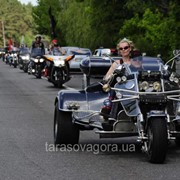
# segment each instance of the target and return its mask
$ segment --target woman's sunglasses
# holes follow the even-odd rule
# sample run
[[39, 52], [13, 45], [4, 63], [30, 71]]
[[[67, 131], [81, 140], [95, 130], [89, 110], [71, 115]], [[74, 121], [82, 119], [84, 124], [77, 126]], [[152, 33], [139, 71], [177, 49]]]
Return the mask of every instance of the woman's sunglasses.
[[120, 47], [119, 50], [123, 51], [121, 50], [125, 50], [129, 49], [129, 46], [124, 46], [126, 47]]

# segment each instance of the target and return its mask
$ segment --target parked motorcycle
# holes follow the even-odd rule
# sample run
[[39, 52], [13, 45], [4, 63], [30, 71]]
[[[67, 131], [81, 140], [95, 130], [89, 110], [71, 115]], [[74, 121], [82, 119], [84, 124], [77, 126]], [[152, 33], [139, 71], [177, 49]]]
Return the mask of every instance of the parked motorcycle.
[[40, 48], [34, 48], [31, 50], [30, 61], [28, 67], [28, 73], [31, 74], [35, 75], [37, 79], [38, 78], [41, 78], [42, 74], [42, 72], [45, 66], [44, 51]]
[[[82, 90], [60, 90], [55, 100], [54, 123], [54, 141], [55, 145], [59, 146], [63, 144], [77, 144], [79, 141], [80, 130], [91, 130], [97, 127], [100, 138], [107, 138], [128, 137], [132, 136], [137, 137], [137, 141], [142, 146], [142, 151], [146, 153], [149, 161], [153, 163], [162, 163], [165, 161], [168, 147], [168, 142], [171, 140], [175, 140], [176, 144], [180, 146], [180, 76], [172, 70], [168, 64], [164, 64], [162, 60], [156, 57], [146, 57], [140, 56], [132, 59], [131, 65], [123, 64], [118, 66], [111, 78], [106, 82], [100, 82], [91, 85]], [[82, 62], [81, 67], [86, 72], [90, 72], [89, 66]], [[168, 63], [176, 61], [173, 57]], [[108, 114], [107, 111], [110, 107], [110, 111]], [[109, 94], [113, 95], [110, 99]]]
[[70, 80], [69, 68], [69, 64], [68, 61], [70, 61], [74, 56], [75, 55], [68, 56], [62, 55], [62, 54], [58, 49], [54, 49], [51, 53], [52, 54], [46, 55], [44, 56], [46, 60], [45, 76], [47, 77], [49, 82], [53, 83], [55, 87], [62, 87], [62, 85], [66, 82]]

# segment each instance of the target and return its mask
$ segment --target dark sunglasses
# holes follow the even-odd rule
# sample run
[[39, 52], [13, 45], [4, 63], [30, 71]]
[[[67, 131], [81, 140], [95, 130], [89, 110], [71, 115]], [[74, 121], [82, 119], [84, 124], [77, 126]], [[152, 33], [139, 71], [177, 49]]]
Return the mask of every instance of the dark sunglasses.
[[125, 48], [120, 47], [119, 50], [126, 50], [130, 47], [128, 46], [123, 47]]

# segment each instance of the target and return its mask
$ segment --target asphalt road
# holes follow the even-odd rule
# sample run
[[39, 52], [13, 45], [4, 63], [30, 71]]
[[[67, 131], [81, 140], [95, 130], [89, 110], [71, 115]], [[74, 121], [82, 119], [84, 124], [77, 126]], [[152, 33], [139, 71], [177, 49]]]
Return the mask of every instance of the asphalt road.
[[[180, 173], [179, 169], [180, 165], [180, 149], [175, 146], [174, 143], [170, 144], [167, 157], [166, 164], [152, 164], [148, 162], [145, 155], [135, 146], [136, 140], [131, 138], [115, 139], [99, 139], [99, 136], [93, 131], [82, 131], [80, 137], [80, 145], [75, 147], [55, 149], [53, 145], [53, 126], [54, 100], [59, 89], [55, 88], [45, 79], [36, 79], [34, 76], [26, 74], [17, 68], [16, 69], [0, 61], [0, 180], [72, 180], [118, 180], [116, 179], [125, 180], [167, 179], [166, 180], [179, 179]], [[64, 89], [69, 88], [80, 88], [82, 75], [73, 75], [72, 80], [65, 84]]]

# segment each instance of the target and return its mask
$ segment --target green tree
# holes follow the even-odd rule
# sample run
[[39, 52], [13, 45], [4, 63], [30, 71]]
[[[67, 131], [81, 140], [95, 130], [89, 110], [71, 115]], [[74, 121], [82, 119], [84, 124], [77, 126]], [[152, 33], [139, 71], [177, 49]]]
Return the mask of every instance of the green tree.
[[37, 31], [50, 36], [50, 30], [49, 19], [47, 11], [51, 3], [53, 14], [57, 20], [56, 30], [58, 35], [58, 39], [60, 40], [62, 45], [90, 47], [92, 50], [99, 46], [110, 47], [116, 46], [117, 41], [121, 38], [128, 37], [132, 39], [141, 50], [146, 52], [150, 55], [156, 55], [160, 53], [166, 58], [172, 55], [172, 50], [179, 47], [179, 16], [180, 9], [178, 0], [141, 0], [143, 1], [135, 0], [103, 0], [101, 1], [93, 0], [38, 0], [38, 6], [33, 9], [33, 16], [37, 25]]
[[[4, 27], [5, 36], [6, 40], [6, 44], [9, 38], [12, 38], [15, 43], [20, 44], [20, 42], [22, 38], [23, 35], [24, 37], [26, 45], [27, 44], [31, 43], [30, 42], [26, 40], [33, 36], [33, 32], [32, 29], [36, 29], [34, 27], [33, 19], [31, 14], [32, 10], [32, 5], [30, 4], [26, 6], [27, 5], [22, 5], [19, 1], [15, 0], [8, 0], [6, 1], [0, 0], [1, 5], [1, 9], [0, 14], [1, 18], [0, 19], [2, 23], [3, 21]], [[2, 26], [1, 29], [1, 39], [3, 39], [2, 32]], [[0, 45], [3, 46], [3, 40], [2, 40]]]

